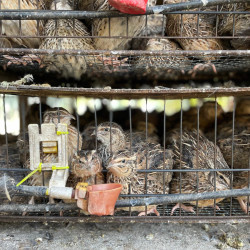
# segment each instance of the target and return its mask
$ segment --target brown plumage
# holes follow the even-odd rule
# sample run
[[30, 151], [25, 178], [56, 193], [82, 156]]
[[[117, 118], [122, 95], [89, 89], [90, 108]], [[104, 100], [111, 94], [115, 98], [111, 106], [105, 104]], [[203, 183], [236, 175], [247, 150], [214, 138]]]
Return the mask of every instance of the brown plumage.
[[[131, 136], [130, 132], [123, 131], [122, 127], [116, 123], [112, 122], [110, 128], [110, 122], [105, 122], [98, 125], [97, 130], [97, 140], [101, 143], [99, 144], [98, 145], [98, 152], [102, 158], [103, 164], [105, 167], [108, 163], [109, 159], [112, 155], [113, 154], [121, 150], [133, 148], [137, 148], [144, 147], [144, 143], [146, 143], [146, 137], [145, 132], [132, 132], [132, 142], [131, 140]], [[147, 142], [154, 142], [157, 140], [153, 137], [148, 136]], [[95, 135], [95, 133], [92, 134]]]
[[[166, 27], [166, 32], [168, 36], [196, 37], [198, 36], [197, 25], [198, 17], [199, 19], [199, 36], [206, 37], [213, 36], [215, 35], [214, 28], [216, 17], [215, 15], [206, 15], [186, 14], [182, 15], [182, 19], [180, 14], [168, 15]], [[181, 39], [179, 38], [174, 39], [179, 43], [184, 50], [222, 50], [223, 48], [219, 39], [213, 39], [215, 38], [207, 39], [199, 38], [189, 39], [183, 38]], [[211, 61], [217, 59], [213, 56], [201, 56], [199, 59], [210, 64]], [[167, 0], [163, 2], [169, 3], [173, 3], [188, 2], [188, 0], [180, 1], [182, 0]], [[212, 63], [211, 66], [216, 73], [215, 66]], [[199, 63], [193, 70], [197, 69], [200, 65]], [[181, 21], [183, 24], [183, 28], [181, 28]]]
[[[233, 142], [232, 141], [232, 130], [233, 126], [232, 121], [232, 114], [230, 114], [231, 121], [226, 121], [219, 126], [218, 144], [223, 154], [226, 161], [231, 168], [238, 169], [249, 169], [250, 141], [250, 120], [249, 99], [243, 99], [238, 101], [235, 112], [234, 137]], [[247, 171], [238, 171], [233, 173], [233, 187], [237, 189], [244, 188], [248, 188], [249, 174]], [[247, 197], [237, 197], [241, 207], [244, 212], [247, 213]], [[233, 162], [233, 166], [232, 163], [232, 143], [233, 143]]]
[[[209, 133], [209, 140], [211, 137], [211, 141], [213, 139], [214, 135], [215, 119], [217, 119], [217, 124], [221, 124], [220, 123], [223, 118], [224, 112], [220, 104], [219, 104], [214, 101], [206, 101], [208, 102], [204, 102], [199, 111], [199, 128], [204, 134]], [[191, 116], [189, 111], [183, 113], [183, 128], [190, 130], [193, 129], [197, 129], [197, 109], [196, 107], [191, 109], [192, 113], [192, 115]], [[217, 104], [217, 111], [215, 110], [216, 106]]]
[[83, 144], [83, 150], [92, 150], [96, 149], [96, 142], [94, 134], [95, 134], [95, 126], [94, 122], [91, 122], [91, 123], [87, 125], [82, 134]]
[[[147, 147], [135, 149], [131, 154], [130, 150], [123, 150], [118, 152], [117, 154], [113, 155], [107, 167], [108, 171], [108, 175], [107, 180], [108, 183], [121, 183], [123, 187], [121, 193], [122, 194], [143, 194], [146, 192], [145, 185], [147, 185], [147, 194], [168, 194], [169, 190], [169, 183], [172, 177], [172, 173], [170, 172], [165, 173], [165, 177], [163, 177], [163, 173], [155, 172], [148, 173], [145, 178], [145, 173], [138, 173], [137, 170], [140, 169], [149, 169], [153, 171], [155, 169], [172, 169], [173, 165], [172, 154], [172, 150], [165, 150], [165, 160], [164, 157], [164, 151], [159, 144], [153, 144], [149, 143]], [[158, 212], [155, 205], [147, 206], [147, 214], [154, 213], [159, 216]], [[136, 211], [141, 212], [139, 215], [145, 215], [145, 212], [140, 211], [145, 211], [145, 206], [141, 207], [135, 207], [130, 211]], [[123, 208], [121, 210], [129, 210]]]
[[[52, 20], [52, 19], [47, 21], [44, 31], [44, 36], [50, 36], [53, 38], [44, 38], [39, 48], [44, 49], [79, 50], [92, 50], [94, 49], [91, 38], [82, 38], [85, 36], [90, 36], [85, 25], [77, 19], [66, 19]], [[61, 55], [56, 55], [45, 55], [41, 57], [42, 61], [42, 65], [46, 67], [46, 72], [56, 72], [60, 74], [65, 78], [69, 78], [71, 77], [79, 80], [86, 71], [87, 67], [93, 65], [94, 59], [89, 56], [74, 56], [69, 54]], [[55, 0], [51, 5], [51, 9], [54, 10], [56, 5], [56, 10], [72, 10], [72, 8], [66, 0]], [[62, 36], [65, 38], [56, 38], [56, 36]], [[76, 38], [68, 38], [71, 36], [76, 36]]]
[[[169, 140], [172, 144], [175, 157], [174, 169], [179, 169], [200, 169], [207, 169], [207, 172], [182, 172], [180, 178], [180, 173], [177, 172], [173, 174], [172, 180], [170, 184], [170, 193], [174, 194], [183, 193], [195, 193], [198, 191], [199, 193], [215, 191], [215, 186], [217, 191], [229, 189], [230, 182], [229, 177], [229, 173], [216, 171], [217, 172], [211, 172], [208, 170], [219, 169], [229, 169], [229, 168], [219, 148], [216, 145], [216, 166], [214, 161], [215, 145], [204, 136], [199, 133], [199, 145], [197, 142], [197, 130], [189, 131], [183, 131], [182, 140], [182, 157], [180, 163], [180, 133], [176, 130], [169, 135]], [[198, 207], [214, 206], [214, 200], [200, 200], [198, 203]], [[184, 210], [194, 212], [192, 207], [181, 206]], [[172, 210], [171, 214], [179, 207], [178, 203]], [[220, 198], [216, 200], [216, 204], [224, 199]], [[195, 205], [196, 201], [188, 203]]]
[[[146, 122], [142, 121], [139, 121], [136, 125], [136, 131], [141, 132], [143, 132], [146, 136], [146, 129], [148, 135], [147, 142], [152, 143], [159, 143], [160, 141], [160, 139], [158, 135], [157, 134], [158, 131], [154, 124], [150, 122], [147, 123], [147, 128], [146, 126]], [[129, 134], [128, 135], [129, 137]]]
[[[20, 34], [20, 28], [22, 36], [33, 36], [33, 38], [13, 38], [7, 39], [10, 41], [10, 45], [13, 42], [19, 46], [23, 47], [32, 48], [38, 48], [41, 42], [41, 38], [35, 38], [39, 33], [41, 34], [43, 28], [43, 24], [41, 21], [33, 20], [21, 20], [19, 23], [19, 20], [2, 20], [2, 34], [8, 36], [16, 36]], [[30, 10], [45, 9], [45, 1], [41, 0], [40, 1], [34, 0], [20, 0], [20, 9], [25, 10]], [[8, 10], [12, 9], [16, 10], [19, 9], [19, 0], [2, 0], [0, 3], [0, 10]], [[21, 27], [19, 26], [21, 21]]]
[[13, 47], [11, 41], [9, 39], [5, 38], [1, 38], [0, 41], [0, 48], [12, 48]]
[[[184, 66], [186, 66], [190, 64], [190, 62], [188, 58], [184, 56], [175, 56], [161, 55], [159, 56], [141, 56], [136, 62], [136, 66], [137, 68], [144, 67], [148, 68], [152, 67], [157, 68], [157, 70], [162, 68], [179, 69]], [[152, 38], [148, 40], [146, 45], [144, 49], [148, 51], [178, 51], [182, 50], [179, 45], [172, 40], [168, 39], [158, 39]]]
[[95, 150], [83, 150], [78, 153], [79, 154], [76, 153], [73, 158], [71, 166], [71, 173], [70, 178], [76, 181], [74, 183], [74, 188], [78, 181], [79, 182], [84, 182], [89, 184], [87, 185], [102, 184], [104, 183], [104, 176], [102, 172], [102, 163], [101, 159], [98, 155]]
[[[108, 36], [127, 36], [127, 17], [118, 17], [116, 18], [110, 18], [110, 23], [108, 18], [103, 18], [93, 19], [92, 28], [93, 36], [99, 36], [97, 37]], [[107, 50], [121, 50], [128, 49], [130, 45], [131, 39], [103, 38], [94, 38], [94, 44], [96, 49]], [[79, 7], [81, 10], [98, 11], [106, 11], [104, 10], [115, 9], [109, 6], [108, 0], [83, 0], [79, 2]], [[139, 34], [145, 24], [145, 16], [132, 16], [128, 18], [128, 36], [135, 36]]]
[[[141, 31], [136, 38], [133, 38], [132, 43], [132, 49], [135, 50], [144, 50], [146, 46], [149, 39], [145, 38], [141, 38], [139, 37], [148, 36], [159, 36], [164, 34], [165, 32], [166, 16], [165, 16], [161, 14], [155, 14], [153, 15], [148, 15], [147, 18], [147, 22], [145, 22], [145, 25]], [[158, 3], [157, 2], [156, 0], [149, 0], [147, 6], [154, 6]]]
[[[250, 15], [248, 14], [223, 14], [225, 15], [220, 15], [220, 20], [219, 27], [218, 31], [220, 35], [241, 36], [249, 36], [250, 34]], [[250, 11], [250, 4], [248, 3], [237, 3], [235, 4], [223, 5], [220, 10], [223, 11]], [[241, 50], [245, 50], [250, 49], [250, 39], [248, 38], [249, 39], [235, 38], [237, 39], [232, 39], [230, 42], [232, 47], [235, 49]]]
[[[71, 120], [71, 119], [75, 119], [66, 109], [62, 108], [52, 108], [54, 109], [47, 110], [44, 114], [44, 115], [43, 119], [44, 123], [54, 123], [56, 126], [59, 122], [59, 117], [60, 119], [60, 123], [68, 124], [67, 125], [68, 131], [68, 133], [69, 131], [67, 145], [68, 143], [68, 155], [69, 165], [71, 165], [71, 161], [73, 157], [77, 150], [77, 147], [78, 133], [77, 129], [71, 125], [70, 126]], [[45, 171], [41, 173], [38, 172], [33, 175], [28, 179], [30, 185], [39, 186], [49, 186], [49, 182], [52, 175], [52, 171]], [[45, 154], [43, 158], [42, 156], [42, 161], [45, 163], [49, 162], [53, 163], [58, 162], [58, 157], [56, 154], [48, 153], [50, 154]], [[78, 150], [80, 150], [81, 149], [82, 141], [80, 134], [79, 137], [79, 146]], [[29, 159], [26, 163], [26, 167], [29, 168]], [[30, 203], [34, 203], [34, 198], [33, 196], [30, 202]]]
[[[209, 139], [213, 140], [214, 138], [215, 116], [215, 105], [216, 105], [215, 101], [208, 101], [203, 103], [199, 110], [199, 130], [205, 134]], [[197, 107], [191, 107], [188, 111], [183, 111], [182, 120], [182, 128], [188, 130], [197, 129], [198, 110]], [[167, 118], [166, 127], [167, 130], [176, 129], [176, 128], [180, 128], [180, 120], [181, 116], [180, 112], [179, 112], [174, 115], [170, 117]], [[219, 126], [224, 118], [224, 112], [221, 106], [217, 103], [217, 122]]]

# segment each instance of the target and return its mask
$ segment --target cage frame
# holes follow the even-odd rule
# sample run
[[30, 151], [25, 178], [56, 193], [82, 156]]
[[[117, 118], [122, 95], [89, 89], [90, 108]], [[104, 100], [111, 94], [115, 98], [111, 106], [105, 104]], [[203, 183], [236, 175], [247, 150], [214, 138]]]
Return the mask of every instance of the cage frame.
[[[250, 87], [218, 88], [175, 89], [170, 88], [140, 89], [115, 89], [99, 88], [95, 89], [87, 88], [51, 87], [28, 86], [25, 85], [21, 86], [0, 87], [0, 94], [4, 95], [33, 96], [41, 97], [46, 96], [53, 96], [57, 97], [70, 96], [74, 98], [82, 96], [87, 97], [107, 99], [111, 100], [114, 99], [149, 99], [147, 98], [166, 100], [171, 99], [178, 99], [180, 100], [192, 98], [215, 98], [222, 96], [232, 96], [236, 97], [245, 96], [250, 96]], [[68, 204], [64, 205], [41, 205], [34, 205], [33, 208], [29, 205], [17, 205], [26, 207], [26, 209], [37, 209], [45, 212], [45, 216], [30, 215], [26, 216], [8, 215], [0, 215], [0, 221], [4, 222], [9, 221], [41, 222], [45, 221], [50, 222], [81, 222], [85, 223], [92, 222], [98, 223], [100, 222], [109, 223], [113, 222], [126, 223], [142, 222], [157, 223], [209, 223], [229, 223], [250, 222], [250, 215], [240, 216], [242, 215], [220, 216], [207, 216], [202, 215], [186, 216], [181, 215], [171, 216], [164, 215], [159, 217], [151, 216], [140, 217], [128, 215], [130, 216], [107, 216], [103, 217], [91, 216], [78, 217], [74, 216], [46, 216], [46, 211], [57, 209], [54, 211], [70, 210], [75, 209], [75, 205]], [[0, 208], [0, 212], [10, 209], [14, 211], [16, 209], [9, 207], [13, 205], [2, 205]], [[159, 172], [181, 172], [184, 170], [178, 170], [159, 170]], [[120, 195], [124, 197], [139, 196], [150, 197], [150, 195], [129, 195]], [[153, 172], [150, 170], [145, 169], [138, 171], [146, 173]], [[14, 171], [14, 169], [0, 169], [0, 171]], [[26, 169], [16, 169], [24, 172], [30, 171]], [[212, 172], [219, 171], [224, 169], [213, 169]], [[207, 170], [193, 170], [196, 172], [205, 171]], [[237, 171], [237, 169], [230, 169], [229, 172], [233, 171]], [[249, 169], [242, 169], [242, 171], [249, 171]], [[215, 117], [215, 122], [218, 120]]]

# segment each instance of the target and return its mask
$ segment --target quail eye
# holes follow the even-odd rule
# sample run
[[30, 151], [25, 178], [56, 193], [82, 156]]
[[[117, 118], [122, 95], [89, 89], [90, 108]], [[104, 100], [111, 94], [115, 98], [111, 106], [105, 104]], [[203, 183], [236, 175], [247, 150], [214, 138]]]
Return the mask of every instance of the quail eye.
[[108, 132], [109, 130], [109, 128], [105, 128], [104, 130]]
[[120, 162], [125, 163], [125, 159]]

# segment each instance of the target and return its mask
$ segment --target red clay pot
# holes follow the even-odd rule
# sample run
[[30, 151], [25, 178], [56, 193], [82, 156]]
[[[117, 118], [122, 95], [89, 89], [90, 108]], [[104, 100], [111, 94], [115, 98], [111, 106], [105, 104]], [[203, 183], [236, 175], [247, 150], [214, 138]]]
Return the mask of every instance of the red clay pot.
[[109, 0], [110, 5], [122, 12], [124, 13], [133, 14], [144, 14], [146, 11], [147, 4], [148, 0]]
[[112, 215], [114, 214], [114, 210], [115, 204], [122, 189], [122, 185], [120, 184], [115, 183], [111, 183], [109, 184], [104, 184], [92, 185], [87, 187], [88, 197], [88, 212], [93, 215], [103, 216], [104, 215]]

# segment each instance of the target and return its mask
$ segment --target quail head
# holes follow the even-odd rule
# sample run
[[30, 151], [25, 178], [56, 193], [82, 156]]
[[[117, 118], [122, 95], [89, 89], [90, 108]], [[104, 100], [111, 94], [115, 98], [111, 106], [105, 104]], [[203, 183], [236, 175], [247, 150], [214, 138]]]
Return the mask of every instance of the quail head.
[[[113, 155], [107, 167], [108, 171], [107, 183], [119, 183], [123, 186], [121, 194], [167, 194], [169, 190], [169, 183], [172, 177], [172, 173], [170, 172], [164, 174], [157, 172], [153, 172], [154, 170], [165, 169], [172, 169], [173, 163], [171, 150], [165, 150], [165, 158], [164, 155], [164, 151], [159, 145], [155, 145], [149, 144], [148, 146], [149, 150], [147, 154], [145, 147], [144, 149], [138, 149], [133, 151], [127, 150], [120, 151]], [[135, 207], [131, 210], [141, 212], [139, 215], [145, 215], [150, 213], [154, 213], [159, 216], [158, 212], [155, 205], [147, 206], [147, 212], [145, 212], [145, 207]], [[146, 174], [137, 172], [137, 170], [141, 170], [144, 169], [148, 169], [153, 171]], [[122, 208], [121, 210], [126, 210], [128, 209]]]
[[99, 184], [103, 184], [104, 182], [104, 176], [102, 173], [103, 168], [102, 167], [102, 163], [101, 159], [98, 155], [95, 150], [82, 150], [75, 154], [72, 160], [71, 168], [72, 170], [71, 176], [78, 182], [85, 182], [89, 185]]
[[[170, 187], [170, 193], [174, 194], [183, 193], [197, 193], [220, 191], [229, 189], [230, 183], [230, 170], [220, 150], [217, 145], [216, 146], [204, 136], [200, 134], [197, 137], [197, 131], [195, 130], [190, 131], [184, 130], [181, 138], [179, 131], [175, 130], [169, 134], [168, 139], [172, 144], [175, 157], [174, 158], [174, 169], [183, 169], [183, 172], [174, 172]], [[214, 200], [199, 200], [197, 203], [198, 207], [204, 208], [202, 207], [214, 206]], [[188, 207], [182, 204], [178, 204], [172, 209], [171, 216], [177, 208], [183, 208], [185, 211], [194, 212], [193, 207]], [[204, 172], [185, 172], [186, 168], [187, 170], [202, 169], [208, 169]], [[209, 171], [217, 168], [222, 169], [229, 170], [224, 172], [214, 171]], [[215, 200], [215, 204], [223, 200], [223, 198], [220, 198]], [[188, 203], [195, 205], [196, 201]], [[220, 208], [217, 205], [216, 208]]]
[[43, 122], [46, 123], [52, 123], [56, 124], [61, 123], [69, 125], [71, 124], [71, 121], [72, 119], [75, 120], [75, 117], [68, 112], [67, 110], [61, 107], [59, 108], [55, 107], [57, 108], [50, 108], [49, 110], [45, 111], [43, 118]]
[[[134, 132], [130, 133], [130, 132], [123, 131], [122, 127], [116, 123], [105, 122], [98, 125], [97, 130], [97, 139], [100, 143], [98, 146], [98, 152], [102, 158], [103, 164], [105, 167], [108, 163], [109, 159], [112, 155], [113, 154], [121, 150], [126, 149], [130, 149], [131, 147], [135, 149], [144, 147], [144, 143], [150, 142], [155, 142], [156, 139], [152, 136], [152, 137], [149, 136], [146, 142], [146, 136], [145, 132]], [[95, 135], [95, 133], [92, 134]]]
[[[100, 155], [104, 164], [104, 166], [106, 165], [111, 155], [116, 152], [125, 148], [126, 146], [126, 139], [125, 134], [122, 128], [117, 124], [115, 123], [105, 122], [98, 125], [97, 130], [97, 139], [100, 143], [100, 144], [98, 148], [98, 152]], [[95, 133], [92, 134], [95, 135]]]

